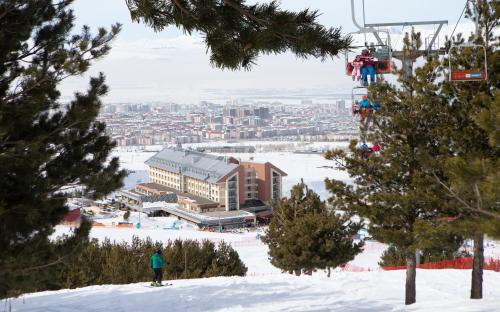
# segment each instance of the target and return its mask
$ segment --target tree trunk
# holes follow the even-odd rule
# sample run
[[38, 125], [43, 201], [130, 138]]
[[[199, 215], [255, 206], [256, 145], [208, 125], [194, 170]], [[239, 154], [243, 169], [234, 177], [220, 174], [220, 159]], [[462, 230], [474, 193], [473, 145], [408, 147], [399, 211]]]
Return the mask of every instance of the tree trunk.
[[329, 266], [327, 269], [327, 277], [330, 277], [331, 275], [331, 269]]
[[301, 274], [301, 270], [294, 270], [294, 272], [296, 276], [300, 276]]
[[476, 233], [474, 237], [473, 262], [472, 274], [471, 291], [471, 299], [482, 299], [482, 286], [483, 276], [484, 254], [484, 233]]
[[412, 304], [416, 302], [416, 260], [415, 251], [409, 252], [406, 256], [406, 266], [407, 264], [406, 273], [405, 298], [405, 304], [408, 305]]

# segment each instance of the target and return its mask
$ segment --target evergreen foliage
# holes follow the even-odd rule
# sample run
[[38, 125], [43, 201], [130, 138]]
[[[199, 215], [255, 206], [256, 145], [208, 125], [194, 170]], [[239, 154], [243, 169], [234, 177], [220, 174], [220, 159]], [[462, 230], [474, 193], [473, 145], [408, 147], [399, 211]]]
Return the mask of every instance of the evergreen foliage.
[[308, 9], [298, 12], [293, 12], [280, 9], [278, 1], [272, 1], [260, 4], [246, 4], [246, 0], [197, 0], [193, 1], [183, 0], [126, 0], [133, 21], [146, 23], [156, 31], [160, 31], [168, 26], [173, 25], [188, 33], [199, 32], [203, 34], [206, 46], [211, 51], [210, 62], [217, 67], [235, 70], [240, 68], [249, 69], [261, 54], [280, 54], [289, 50], [297, 56], [303, 58], [311, 56], [323, 59], [335, 56], [340, 52], [349, 48], [351, 41], [350, 36], [342, 36], [340, 28], [326, 28], [316, 22], [320, 13]]
[[[460, 205], [459, 216], [476, 217], [482, 217], [479, 223], [484, 224], [485, 219], [500, 218], [499, 195], [497, 191], [500, 187], [500, 172], [498, 166], [498, 159], [500, 155], [500, 101], [497, 96], [499, 92], [498, 88], [500, 81], [500, 54], [498, 50], [500, 40], [492, 31], [499, 25], [500, 7], [497, 1], [479, 0], [476, 5], [477, 11], [468, 6], [468, 16], [475, 21], [477, 16], [479, 23], [479, 32], [470, 35], [467, 42], [477, 44], [486, 45], [487, 49], [488, 69], [489, 76], [487, 82], [478, 82], [456, 83], [445, 81], [442, 92], [449, 98], [452, 108], [451, 123], [441, 133], [449, 142], [453, 152], [446, 162], [446, 172], [449, 179], [449, 184], [445, 185], [451, 199], [458, 201]], [[452, 49], [450, 58], [454, 66], [463, 69], [483, 68], [484, 64], [483, 50], [474, 48], [464, 48], [458, 51]], [[460, 35], [453, 39], [459, 43], [464, 43], [465, 39]]]
[[[108, 239], [100, 243], [95, 239], [84, 243], [82, 251], [71, 255], [70, 260], [52, 267], [50, 278], [45, 283], [25, 284], [19, 288], [10, 290], [8, 296], [29, 292], [67, 288], [76, 288], [94, 285], [111, 284], [125, 284], [152, 281], [153, 273], [149, 265], [150, 258], [158, 249], [162, 249], [162, 254], [167, 263], [164, 268], [164, 279], [169, 280], [178, 279], [212, 277], [219, 276], [245, 276], [247, 269], [231, 246], [226, 243], [222, 242], [216, 247], [214, 243], [207, 240], [201, 242], [190, 240], [181, 240], [169, 241], [164, 245], [159, 242], [154, 242], [150, 239], [142, 240], [134, 236], [130, 244], [125, 242], [120, 243], [112, 242]], [[41, 279], [44, 272], [34, 272], [35, 281]]]
[[394, 266], [401, 266], [406, 265], [406, 255], [404, 252], [400, 252], [395, 246], [390, 246], [382, 253], [380, 261], [378, 263], [381, 267]]
[[361, 250], [363, 244], [353, 242], [353, 237], [361, 227], [359, 223], [352, 222], [348, 216], [340, 216], [327, 208], [324, 202], [302, 182], [292, 188], [290, 198], [284, 198], [277, 201], [272, 204], [274, 215], [265, 234], [262, 239], [269, 247], [269, 254], [273, 265], [289, 273], [301, 274], [302, 272], [310, 274], [313, 270], [333, 268], [346, 263], [354, 258]]
[[[479, 29], [477, 38], [471, 37], [469, 41], [487, 45], [489, 81], [485, 82], [471, 82], [457, 83], [442, 79], [448, 61], [442, 65], [438, 60], [432, 59], [421, 68], [410, 68], [412, 75], [399, 74], [400, 87], [392, 86], [383, 81], [370, 88], [370, 97], [380, 102], [382, 107], [375, 118], [373, 130], [368, 139], [381, 145], [382, 153], [367, 160], [360, 159], [355, 142], [351, 144], [351, 155], [340, 151], [329, 152], [326, 156], [355, 177], [358, 188], [354, 188], [337, 181], [328, 181], [327, 185], [334, 195], [332, 200], [344, 204], [345, 208], [371, 220], [370, 233], [376, 239], [390, 244], [400, 253], [406, 254], [407, 271], [406, 304], [415, 303], [415, 269], [414, 253], [417, 248], [424, 250], [435, 243], [435, 252], [446, 252], [446, 236], [451, 232], [475, 239], [472, 298], [481, 298], [484, 231], [498, 235], [498, 196], [499, 182], [498, 163], [499, 149], [495, 142], [499, 132], [496, 116], [498, 102], [495, 98], [498, 86], [498, 39], [493, 32], [498, 23], [498, 1], [481, 0], [476, 2], [479, 14]], [[466, 48], [451, 51], [454, 68], [466, 69], [481, 68], [484, 64], [483, 50]], [[413, 33], [405, 38], [405, 59], [415, 61], [417, 53], [412, 53], [420, 43], [419, 34]], [[475, 19], [475, 12], [469, 7], [468, 16]], [[386, 255], [397, 260], [400, 255], [390, 255], [391, 251]], [[461, 35], [453, 40], [464, 41]]]
[[126, 209], [128, 210], [124, 213], [123, 218], [124, 220], [128, 221], [128, 220], [130, 216], [130, 209]]
[[[118, 159], [107, 159], [114, 144], [105, 133], [105, 125], [96, 120], [101, 105], [100, 98], [108, 91], [102, 74], [91, 78], [88, 90], [83, 93], [77, 93], [69, 104], [61, 104], [58, 84], [67, 77], [81, 75], [88, 70], [91, 62], [104, 56], [110, 49], [109, 42], [119, 33], [120, 25], [113, 25], [110, 31], [101, 28], [96, 35], [92, 35], [88, 27], [84, 27], [80, 34], [71, 34], [74, 16], [68, 7], [72, 1], [32, 0], [6, 0], [0, 2], [0, 213], [0, 296], [27, 283], [40, 283], [49, 276], [49, 266], [63, 261], [65, 256], [79, 247], [86, 238], [89, 228], [86, 221], [75, 235], [57, 243], [50, 242], [48, 238], [56, 224], [60, 223], [67, 212], [65, 186], [76, 184], [84, 186], [87, 192], [98, 198], [118, 188], [125, 173], [118, 170]], [[45, 275], [34, 274], [38, 270], [47, 270]], [[35, 281], [31, 277], [36, 275], [41, 280]]]
[[[369, 89], [370, 99], [380, 103], [381, 107], [374, 116], [374, 123], [367, 140], [379, 144], [382, 148], [381, 153], [373, 155], [367, 159], [363, 159], [355, 141], [351, 142], [350, 153], [342, 151], [331, 151], [326, 153], [325, 158], [334, 160], [338, 168], [345, 170], [355, 179], [356, 188], [337, 180], [327, 180], [326, 185], [332, 194], [331, 202], [335, 206], [370, 220], [369, 233], [374, 239], [392, 245], [405, 255], [407, 267], [406, 304], [413, 304], [416, 299], [415, 281], [416, 273], [415, 251], [426, 248], [433, 240], [440, 241], [439, 236], [449, 227], [447, 215], [448, 206], [442, 189], [433, 176], [443, 177], [441, 159], [448, 153], [446, 145], [441, 143], [437, 128], [449, 123], [448, 100], [441, 95], [434, 71], [440, 66], [438, 62], [433, 60], [418, 68], [410, 67], [412, 76], [401, 70], [397, 71], [399, 86], [392, 85], [385, 81], [380, 81]], [[413, 31], [404, 38], [404, 53], [407, 60], [415, 64], [421, 44], [420, 34]], [[423, 235], [430, 230], [438, 236]]]
[[[454, 214], [457, 218], [456, 223], [461, 230], [474, 240], [474, 261], [472, 277], [471, 299], [482, 299], [482, 270], [484, 262], [484, 233], [500, 238], [500, 171], [499, 167], [500, 147], [498, 139], [500, 135], [500, 104], [498, 87], [500, 82], [500, 53], [498, 49], [500, 41], [495, 31], [498, 27], [500, 18], [500, 3], [494, 0], [479, 0], [468, 5], [467, 17], [478, 22], [478, 28], [468, 39], [461, 35], [451, 39], [459, 43], [466, 42], [486, 46], [488, 81], [457, 83], [445, 81], [443, 87], [443, 93], [449, 100], [451, 111], [449, 124], [439, 130], [443, 139], [449, 142], [449, 146], [452, 151], [445, 163], [445, 173], [447, 180], [443, 180], [436, 177], [446, 190], [450, 201], [456, 202]], [[447, 62], [451, 61], [453, 67], [467, 70], [484, 68], [485, 64], [483, 49], [467, 47], [459, 50], [450, 50], [451, 55]]]

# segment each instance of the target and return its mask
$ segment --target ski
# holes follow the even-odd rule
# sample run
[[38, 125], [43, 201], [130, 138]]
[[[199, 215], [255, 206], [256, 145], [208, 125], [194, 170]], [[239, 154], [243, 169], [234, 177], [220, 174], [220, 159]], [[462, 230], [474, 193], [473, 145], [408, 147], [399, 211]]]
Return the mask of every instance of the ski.
[[164, 283], [166, 284], [156, 285], [151, 285], [153, 284], [145, 285], [145, 286], [149, 288], [154, 288], [167, 286], [171, 286], [174, 284], [170, 283]]

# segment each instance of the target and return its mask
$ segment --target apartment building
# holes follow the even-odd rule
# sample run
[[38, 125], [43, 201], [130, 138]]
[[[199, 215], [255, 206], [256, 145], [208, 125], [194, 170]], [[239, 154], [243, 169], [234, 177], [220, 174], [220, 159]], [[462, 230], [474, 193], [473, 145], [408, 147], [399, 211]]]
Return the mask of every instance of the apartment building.
[[223, 210], [230, 211], [280, 198], [282, 194], [282, 177], [287, 174], [270, 163], [241, 162], [232, 157], [211, 155], [196, 151], [177, 148], [166, 148], [153, 156], [145, 162], [149, 167], [149, 186], [164, 189], [170, 189], [179, 195], [179, 202], [184, 208], [201, 212], [216, 210]]

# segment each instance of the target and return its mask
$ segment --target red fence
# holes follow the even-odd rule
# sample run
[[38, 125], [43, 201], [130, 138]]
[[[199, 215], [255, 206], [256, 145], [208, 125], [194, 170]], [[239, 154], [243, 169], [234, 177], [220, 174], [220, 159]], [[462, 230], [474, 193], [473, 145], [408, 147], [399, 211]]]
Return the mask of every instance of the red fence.
[[[437, 262], [431, 262], [418, 265], [417, 264], [417, 268], [424, 269], [472, 269], [473, 260], [472, 256], [467, 258], [459, 258], [451, 260], [445, 260]], [[500, 272], [500, 259], [494, 259], [490, 258], [489, 260], [485, 261], [483, 268], [485, 270], [491, 270], [496, 272]], [[405, 270], [407, 266], [387, 266], [382, 268], [384, 270]]]

